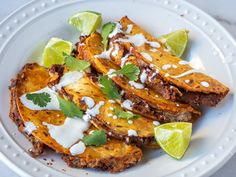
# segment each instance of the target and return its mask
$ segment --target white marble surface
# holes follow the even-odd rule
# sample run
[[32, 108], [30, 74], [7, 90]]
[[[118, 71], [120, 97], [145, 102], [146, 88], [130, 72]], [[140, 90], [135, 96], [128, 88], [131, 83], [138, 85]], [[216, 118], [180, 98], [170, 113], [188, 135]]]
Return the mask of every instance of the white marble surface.
[[[221, 23], [232, 35], [236, 40], [236, 0], [186, 0], [189, 2], [193, 4], [203, 10], [209, 14]], [[0, 0], [0, 21], [10, 13], [14, 10], [19, 7], [25, 3], [29, 2], [29, 0]], [[235, 177], [236, 175], [236, 169], [235, 171], [236, 163], [236, 153], [224, 166], [215, 173], [212, 177]], [[1, 177], [17, 177], [19, 176], [9, 169], [3, 162], [0, 162], [0, 167]]]

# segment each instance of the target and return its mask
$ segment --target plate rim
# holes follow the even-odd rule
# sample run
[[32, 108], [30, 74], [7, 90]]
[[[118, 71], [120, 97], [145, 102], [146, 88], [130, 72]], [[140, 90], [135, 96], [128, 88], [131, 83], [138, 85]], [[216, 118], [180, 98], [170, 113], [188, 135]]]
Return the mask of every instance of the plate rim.
[[[234, 38], [232, 36], [219, 22], [202, 10], [190, 3], [183, 0], [148, 0], [148, 4], [150, 2], [158, 2], [158, 3], [162, 2], [167, 5], [168, 5], [168, 3], [173, 1], [181, 3], [189, 7], [200, 14], [201, 14], [207, 18], [207, 21], [211, 21], [218, 29], [220, 31], [227, 35], [226, 37], [230, 40], [236, 49], [236, 42]], [[216, 164], [207, 168], [209, 169], [207, 170], [202, 171], [200, 176], [208, 176], [212, 174], [225, 164], [234, 154], [236, 151], [236, 142], [234, 139], [234, 147], [232, 147], [229, 153], [223, 157], [223, 159], [217, 161], [220, 161]], [[0, 158], [8, 167], [13, 168], [13, 172], [14, 171], [18, 174], [24, 176], [31, 176], [31, 174], [25, 171], [19, 167], [13, 162], [2, 152], [0, 154]], [[0, 27], [6, 22], [8, 21], [24, 8], [34, 4], [37, 4], [38, 2], [34, 0], [32, 0], [22, 5], [11, 13], [0, 22]], [[69, 1], [64, 0], [60, 0], [60, 2], [56, 0], [50, 0], [55, 4], [51, 7], [54, 7], [59, 4], [64, 4], [62, 3], [67, 2]], [[5, 131], [1, 122], [0, 132], [1, 134], [2, 132], [1, 131]], [[69, 2], [80, 2], [84, 1], [86, 0], [73, 0]], [[40, 3], [47, 2], [49, 1], [42, 0]], [[140, 1], [138, 0], [133, 0], [133, 2]], [[4, 43], [5, 45], [9, 42], [8, 41]], [[6, 137], [10, 139], [10, 136]], [[103, 1], [107, 1], [105, 0], [100, 0]], [[235, 65], [235, 60], [234, 63]], [[197, 160], [198, 161], [201, 159]]]

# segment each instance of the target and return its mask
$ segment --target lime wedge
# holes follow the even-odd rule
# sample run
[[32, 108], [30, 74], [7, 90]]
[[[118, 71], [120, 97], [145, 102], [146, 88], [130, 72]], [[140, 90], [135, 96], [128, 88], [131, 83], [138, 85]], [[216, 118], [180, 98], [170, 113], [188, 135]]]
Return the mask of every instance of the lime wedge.
[[155, 138], [157, 142], [164, 151], [171, 156], [177, 159], [181, 159], [187, 149], [188, 148], [191, 137], [192, 129], [192, 125], [191, 123], [181, 122], [173, 122], [175, 123], [171, 123], [163, 124], [159, 126], [154, 128], [154, 130]]
[[172, 54], [178, 57], [181, 57], [185, 50], [188, 42], [188, 31], [183, 29], [184, 30], [180, 30], [172, 32], [168, 34], [163, 35], [159, 37], [158, 37], [161, 42], [170, 50], [171, 54]]
[[82, 34], [87, 35], [91, 34], [91, 33], [95, 32], [96, 29], [101, 25], [102, 19], [101, 14], [96, 12], [90, 11], [85, 11], [77, 13], [76, 14], [69, 18], [68, 23], [76, 27]]
[[48, 42], [44, 49], [43, 55], [42, 57], [43, 61], [43, 65], [46, 67], [50, 67], [53, 64], [62, 64], [64, 63], [64, 59], [63, 52], [69, 55], [71, 55], [70, 54], [72, 50], [72, 43], [68, 41], [63, 40], [59, 38], [51, 38]]

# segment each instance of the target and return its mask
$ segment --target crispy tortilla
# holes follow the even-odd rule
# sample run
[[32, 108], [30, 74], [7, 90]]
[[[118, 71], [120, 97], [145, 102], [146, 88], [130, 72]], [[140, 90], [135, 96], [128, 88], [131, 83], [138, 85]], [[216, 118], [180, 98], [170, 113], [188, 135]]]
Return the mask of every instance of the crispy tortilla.
[[[56, 151], [58, 153], [62, 154], [64, 159], [69, 166], [72, 162], [74, 167], [83, 167], [98, 168], [112, 172], [117, 172], [122, 171], [127, 168], [134, 165], [140, 161], [142, 156], [141, 150], [134, 145], [128, 145], [121, 141], [109, 138], [106, 144], [98, 147], [90, 146], [87, 147], [84, 153], [74, 156], [70, 155], [69, 149], [63, 147], [54, 140], [50, 135], [46, 126], [41, 123], [46, 122], [55, 125], [59, 125], [63, 123], [65, 119], [64, 115], [59, 111], [34, 111], [27, 108], [21, 103], [19, 98], [22, 94], [30, 92], [39, 90], [47, 86], [47, 82], [50, 78], [48, 70], [42, 67], [37, 64], [26, 64], [18, 75], [16, 79], [11, 83], [13, 83], [10, 89], [11, 93], [11, 103], [10, 116], [14, 121], [17, 125], [20, 131], [26, 135], [28, 139], [32, 142], [33, 146], [37, 146], [41, 153], [45, 147], [44, 144]], [[33, 131], [31, 135], [27, 135], [24, 131], [24, 123], [29, 121], [33, 123], [38, 128]], [[115, 164], [110, 164], [110, 161], [114, 161], [114, 160], [118, 163], [122, 163], [123, 165], [116, 166]], [[87, 133], [91, 130], [96, 129], [92, 125], [86, 133]], [[77, 159], [75, 164], [72, 159]], [[127, 160], [127, 162], [123, 162]]]
[[[136, 89], [130, 85], [127, 78], [118, 76], [115, 76], [111, 78], [119, 87], [125, 91], [129, 92], [143, 100], [144, 100], [150, 105], [156, 109], [159, 114], [163, 114], [163, 117], [167, 113], [173, 117], [177, 118], [172, 120], [181, 121], [179, 120], [188, 121], [193, 121], [197, 119], [201, 114], [199, 111], [187, 104], [178, 103], [165, 99], [160, 95], [156, 94], [153, 90], [149, 89], [148, 90], [144, 89]], [[103, 51], [102, 38], [98, 33], [92, 34], [81, 43], [78, 44], [78, 58], [82, 59], [82, 58], [90, 62], [95, 69], [102, 74], [106, 75], [111, 68], [117, 70], [121, 68], [110, 60], [95, 57], [95, 55], [99, 54]], [[145, 114], [144, 116], [161, 121], [159, 117], [151, 116], [151, 114]], [[134, 110], [132, 111], [142, 114], [139, 110], [132, 109]], [[170, 119], [166, 119], [166, 122], [170, 121]]]

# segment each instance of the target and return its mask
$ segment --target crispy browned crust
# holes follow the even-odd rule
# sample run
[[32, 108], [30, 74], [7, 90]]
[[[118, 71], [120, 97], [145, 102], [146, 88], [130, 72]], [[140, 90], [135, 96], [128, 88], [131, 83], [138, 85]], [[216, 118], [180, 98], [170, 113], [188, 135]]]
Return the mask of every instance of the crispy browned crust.
[[121, 140], [128, 144], [134, 144], [140, 147], [144, 146], [148, 146], [150, 144], [155, 141], [154, 137], [146, 137], [132, 136], [128, 136], [126, 133], [125, 135], [121, 134], [107, 126], [107, 124], [96, 118], [93, 118], [92, 122], [94, 126], [98, 128], [98, 129], [102, 129], [108, 132], [108, 136], [113, 137], [113, 138]]
[[[135, 104], [133, 106], [133, 111], [137, 113], [145, 116], [149, 118], [157, 120], [164, 123], [166, 122], [181, 121], [193, 122], [200, 117], [201, 113], [198, 109], [194, 108], [187, 104], [176, 103], [169, 100], [165, 99], [160, 95], [156, 94], [153, 90], [149, 89], [149, 90], [144, 89], [140, 90], [131, 87], [128, 83], [127, 79], [123, 77], [116, 76], [111, 78], [117, 86], [126, 92]], [[96, 71], [102, 74], [106, 74], [111, 68], [118, 70], [120, 67], [110, 60], [102, 59], [93, 56], [100, 53], [103, 49], [100, 34], [95, 33], [86, 38], [78, 44], [78, 53], [77, 57], [80, 59], [84, 59], [90, 62], [93, 67], [94, 67]], [[92, 77], [93, 82], [97, 80]], [[147, 107], [140, 107], [147, 104]]]
[[9, 116], [14, 123], [15, 123], [18, 128], [19, 131], [32, 143], [32, 147], [28, 150], [33, 157], [36, 157], [42, 154], [43, 153], [46, 146], [39, 140], [33, 136], [32, 135], [28, 135], [25, 131], [24, 133], [24, 123], [21, 118], [17, 108], [16, 101], [16, 88], [19, 83], [20, 82], [21, 82], [19, 78], [23, 78], [24, 73], [26, 69], [26, 68], [30, 68], [34, 67], [34, 64], [26, 64], [18, 74], [16, 78], [11, 80], [11, 84], [9, 88], [10, 90], [10, 109]]
[[[134, 145], [128, 145], [118, 140], [113, 139], [109, 139], [106, 145], [98, 147], [87, 147], [85, 153], [78, 155], [74, 156], [66, 154], [61, 153], [63, 160], [70, 166], [81, 168], [86, 168], [84, 167], [92, 168], [96, 168], [109, 171], [114, 173], [115, 172], [119, 172], [124, 170], [136, 164], [140, 161], [142, 156], [142, 152], [139, 148]], [[24, 134], [28, 140], [32, 143], [32, 147], [29, 151], [34, 157], [41, 155], [47, 146], [33, 135], [29, 135], [24, 132], [24, 122], [18, 109], [17, 102], [17, 88], [24, 82], [28, 79], [26, 76], [29, 70], [40, 67], [42, 67], [37, 64], [26, 64], [17, 76], [15, 80], [12, 80], [12, 83], [10, 87], [10, 111], [9, 116], [17, 126], [20, 132]], [[57, 153], [57, 149], [53, 149], [56, 151]]]
[[[124, 91], [123, 89], [122, 100], [126, 100], [127, 99], [131, 100], [133, 104], [132, 106], [132, 110], [137, 113], [152, 119], [157, 120], [162, 123], [175, 122], [183, 121], [188, 122], [193, 122], [199, 117], [197, 116], [196, 116], [190, 112], [177, 113], [175, 112], [158, 110], [157, 108], [150, 105], [146, 100], [142, 99], [136, 95], [128, 91]], [[93, 84], [97, 87], [99, 87], [98, 84], [98, 75], [97, 75], [94, 73], [88, 73], [87, 75], [90, 79]]]
[[112, 173], [115, 173], [123, 171], [123, 170], [131, 167], [138, 163], [141, 159], [142, 155], [142, 151], [136, 151], [138, 152], [121, 157], [112, 157], [101, 159], [95, 159], [87, 157], [88, 158], [79, 158], [75, 156], [67, 155], [62, 155], [62, 159], [66, 162], [68, 166], [72, 167], [85, 168], [95, 168], [100, 169], [104, 171], [108, 171]]
[[[111, 118], [106, 119], [106, 117], [107, 113], [105, 112], [99, 116], [93, 117], [91, 121], [93, 125], [99, 129], [103, 129], [107, 132], [108, 136], [112, 137], [116, 139], [122, 140], [128, 144], [134, 144], [140, 147], [141, 146], [147, 146], [156, 140], [154, 140], [154, 135], [152, 130], [154, 127], [152, 120], [150, 120], [144, 117], [140, 117], [139, 120], [134, 120], [135, 127], [134, 128], [138, 130], [141, 130], [141, 136], [128, 136], [127, 130], [127, 126], [128, 124], [129, 129], [132, 129], [128, 122], [121, 119], [117, 120], [115, 120]], [[63, 88], [59, 91], [58, 91], [60, 95], [67, 98], [67, 99], [76, 103], [81, 107], [81, 109], [85, 110], [87, 109], [84, 104], [84, 103], [80, 101], [82, 96], [84, 96], [90, 93], [90, 97], [94, 98], [94, 100], [97, 100], [101, 98], [105, 103], [104, 107], [106, 107], [108, 101], [100, 90], [98, 86], [93, 84], [91, 80], [91, 78], [90, 80], [84, 72], [84, 76], [83, 80], [85, 81], [79, 81], [78, 85], [71, 86], [73, 88], [77, 88], [77, 90], [72, 89], [68, 88], [69, 86]], [[51, 71], [52, 80], [50, 80], [49, 84], [51, 87], [55, 83], [60, 80], [60, 75], [59, 73], [52, 73]], [[67, 69], [62, 65], [53, 65], [50, 71], [60, 70]], [[142, 119], [142, 122], [138, 124], [135, 124], [136, 121], [141, 121]], [[147, 124], [145, 128], [143, 128], [143, 124]], [[147, 131], [148, 133], [143, 134], [144, 131]], [[54, 74], [57, 76], [58, 77], [54, 77]], [[83, 84], [82, 88], [79, 87]], [[59, 69], [60, 66], [63, 69]], [[109, 124], [107, 124], [107, 121], [109, 121]], [[88, 89], [83, 89], [86, 87]], [[58, 69], [53, 69], [56, 68]]]
[[[170, 77], [163, 77], [167, 72], [160, 68], [165, 64], [174, 64], [178, 66], [178, 69], [168, 70], [170, 75], [178, 75], [184, 72], [193, 69], [188, 65], [180, 65], [177, 63], [181, 60], [177, 57], [171, 55], [163, 50], [164, 48], [162, 44], [156, 53], [150, 53], [148, 46], [135, 47], [128, 43], [124, 44], [125, 48], [133, 54], [136, 58], [144, 63], [149, 66], [153, 64], [159, 68], [160, 72], [154, 77], [149, 81], [146, 82], [146, 85], [160, 94], [167, 99], [170, 99], [174, 101], [179, 101], [190, 104], [196, 106], [202, 105], [209, 106], [214, 106], [222, 100], [226, 96], [229, 91], [227, 87], [218, 81], [204, 74], [200, 73], [193, 73], [183, 77], [177, 79]], [[137, 25], [126, 16], [121, 18], [120, 23], [125, 30], [129, 24], [133, 25], [132, 31], [132, 35], [142, 33], [147, 39], [147, 40], [160, 42], [159, 41]], [[145, 52], [152, 56], [153, 60], [152, 62], [148, 62], [139, 52]], [[209, 87], [205, 87], [200, 84], [201, 81], [206, 81], [210, 84]], [[142, 67], [141, 62], [136, 62], [137, 66]], [[187, 79], [191, 81], [188, 84], [184, 82]], [[171, 89], [174, 85], [175, 90]]]

